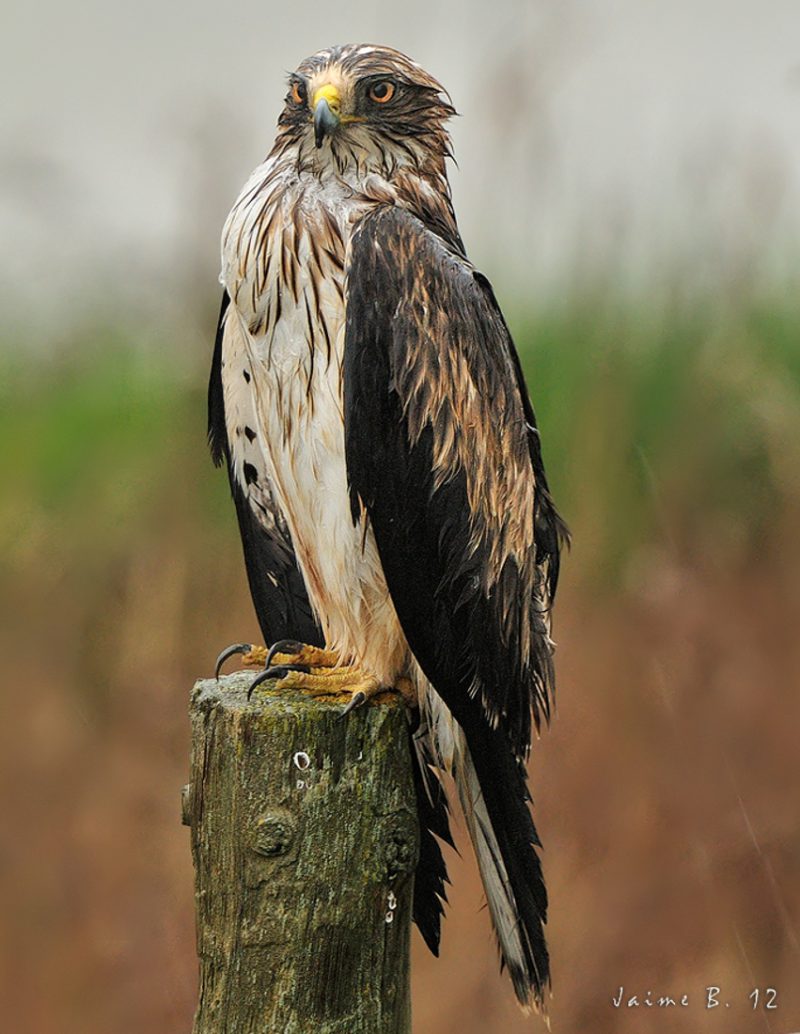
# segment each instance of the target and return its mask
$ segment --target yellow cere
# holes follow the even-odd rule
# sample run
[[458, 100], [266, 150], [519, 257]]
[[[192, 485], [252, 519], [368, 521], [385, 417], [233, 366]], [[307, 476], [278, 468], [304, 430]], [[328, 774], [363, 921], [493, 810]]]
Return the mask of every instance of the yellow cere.
[[314, 109], [321, 99], [325, 99], [334, 114], [338, 114], [341, 103], [341, 99], [339, 91], [337, 87], [331, 84], [326, 84], [318, 88], [314, 93], [312, 105]]

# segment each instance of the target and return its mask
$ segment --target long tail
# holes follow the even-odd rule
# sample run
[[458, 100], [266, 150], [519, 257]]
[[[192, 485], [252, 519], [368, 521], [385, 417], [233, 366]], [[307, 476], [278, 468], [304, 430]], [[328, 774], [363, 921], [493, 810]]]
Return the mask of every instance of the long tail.
[[518, 999], [525, 1009], [536, 1008], [545, 1014], [545, 995], [550, 986], [549, 959], [543, 928], [546, 921], [547, 897], [540, 861], [535, 849], [540, 844], [529, 809], [530, 798], [524, 767], [515, 757], [503, 734], [487, 726], [470, 728], [469, 740], [459, 728], [456, 735], [454, 776], [476, 856], [503, 963], [507, 967]]
[[424, 940], [435, 957], [439, 952], [441, 919], [446, 901], [447, 872], [439, 841], [454, 846], [449, 827], [449, 818], [446, 794], [435, 772], [431, 767], [432, 758], [427, 740], [424, 736], [415, 736], [409, 728], [413, 764], [413, 774], [420, 829], [420, 853], [414, 882], [413, 918]]

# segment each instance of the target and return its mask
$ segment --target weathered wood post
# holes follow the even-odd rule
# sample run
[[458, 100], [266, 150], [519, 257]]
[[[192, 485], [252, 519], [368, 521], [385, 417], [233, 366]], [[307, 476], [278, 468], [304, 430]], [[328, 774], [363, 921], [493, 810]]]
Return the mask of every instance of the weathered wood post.
[[252, 673], [196, 683], [191, 698], [192, 747], [191, 782], [184, 790], [184, 822], [190, 826], [195, 875], [200, 991], [192, 1034], [410, 1034], [409, 948], [413, 878], [419, 840], [405, 712], [392, 696], [341, 717], [343, 701], [316, 699], [294, 691], [277, 693], [269, 683], [246, 701]]

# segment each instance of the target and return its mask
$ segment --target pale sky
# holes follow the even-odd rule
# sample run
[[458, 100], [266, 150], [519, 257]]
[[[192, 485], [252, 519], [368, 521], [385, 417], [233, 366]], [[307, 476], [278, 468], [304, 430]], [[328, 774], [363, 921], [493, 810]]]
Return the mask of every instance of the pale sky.
[[552, 293], [596, 267], [648, 278], [669, 261], [715, 264], [740, 255], [784, 272], [795, 255], [800, 219], [800, 4], [795, 0], [505, 0], [446, 4], [415, 0], [400, 3], [294, 4], [249, 0], [116, 3], [111, 0], [72, 3], [5, 3], [0, 59], [4, 104], [0, 110], [0, 230], [4, 247], [0, 301], [6, 319], [17, 325], [26, 312], [37, 326], [68, 318], [87, 298], [155, 308], [191, 283], [214, 292], [220, 225], [243, 180], [269, 147], [284, 92], [284, 77], [305, 55], [339, 41], [385, 42], [408, 52], [444, 82], [461, 114], [452, 127], [459, 168], [451, 174], [462, 231], [472, 256], [508, 292]]

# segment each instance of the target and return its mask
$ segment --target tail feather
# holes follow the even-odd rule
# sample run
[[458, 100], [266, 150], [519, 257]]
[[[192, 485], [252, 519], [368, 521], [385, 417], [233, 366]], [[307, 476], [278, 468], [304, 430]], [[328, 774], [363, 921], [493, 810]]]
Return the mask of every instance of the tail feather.
[[544, 1010], [546, 993], [550, 983], [548, 954], [543, 928], [546, 921], [547, 897], [540, 863], [535, 847], [540, 845], [529, 809], [530, 798], [524, 769], [501, 734], [487, 726], [470, 730], [469, 739], [459, 730], [454, 774], [461, 803], [476, 856], [503, 963], [508, 970], [517, 996], [523, 1007]]
[[453, 846], [449, 825], [449, 816], [446, 795], [437, 775], [430, 767], [431, 760], [427, 740], [412, 735], [413, 774], [420, 829], [420, 854], [415, 876], [413, 903], [413, 918], [424, 940], [435, 957], [439, 954], [441, 920], [447, 900], [445, 884], [449, 882], [445, 862], [437, 838]]

